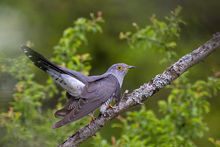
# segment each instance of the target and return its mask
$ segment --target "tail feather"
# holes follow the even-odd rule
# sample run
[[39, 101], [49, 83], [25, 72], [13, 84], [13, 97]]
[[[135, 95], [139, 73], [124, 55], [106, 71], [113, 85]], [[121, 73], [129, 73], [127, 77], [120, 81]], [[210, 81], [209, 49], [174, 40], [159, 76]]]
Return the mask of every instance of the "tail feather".
[[[67, 124], [77, 120], [87, 115], [94, 110], [90, 111], [89, 108], [85, 113], [81, 114], [80, 113], [82, 106], [86, 104], [87, 102], [88, 104], [88, 101], [81, 98], [82, 99], [79, 99], [75, 108], [71, 110], [71, 112], [66, 115], [63, 119], [55, 123], [52, 127], [52, 129], [55, 129]], [[85, 108], [84, 110], [86, 110]]]
[[65, 73], [64, 71], [59, 68], [59, 66], [53, 63], [43, 56], [30, 48], [26, 46], [23, 46], [21, 47], [24, 52], [31, 61], [38, 67], [44, 71], [47, 72], [47, 70], [51, 69], [56, 71], [60, 73]]
[[69, 69], [64, 68], [58, 65], [57, 65], [46, 58], [40, 54], [30, 48], [26, 46], [22, 46], [21, 48], [30, 60], [38, 67], [49, 74], [53, 77], [52, 75], [56, 74], [56, 76], [60, 77], [60, 74], [66, 74], [71, 76], [84, 83], [87, 83], [88, 77], [79, 72], [74, 71]]
[[74, 109], [77, 107], [79, 99], [75, 99], [71, 98], [72, 99], [69, 99], [65, 106], [61, 109], [55, 112], [54, 116], [58, 118], [58, 117], [62, 117], [61, 118], [66, 116], [68, 114]]

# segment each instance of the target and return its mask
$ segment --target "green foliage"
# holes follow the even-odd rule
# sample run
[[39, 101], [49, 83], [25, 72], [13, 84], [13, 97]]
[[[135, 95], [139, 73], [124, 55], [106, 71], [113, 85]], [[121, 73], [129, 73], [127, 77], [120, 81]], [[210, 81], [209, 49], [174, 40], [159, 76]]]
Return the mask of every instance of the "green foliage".
[[70, 27], [65, 30], [63, 34], [63, 36], [59, 41], [59, 42], [57, 46], [55, 46], [55, 50], [54, 52], [56, 56], [51, 60], [54, 61], [54, 62], [70, 69], [76, 70], [81, 72], [84, 74], [88, 75], [88, 71], [89, 71], [91, 67], [89, 61], [91, 60], [90, 55], [86, 53], [81, 55], [76, 55], [77, 49], [79, 49], [83, 44], [87, 44], [86, 33], [89, 32], [97, 33], [98, 32], [102, 32], [102, 30], [99, 24], [98, 23], [104, 22], [104, 21], [101, 16], [100, 12], [99, 11], [99, 15], [96, 19], [93, 13], [90, 15], [92, 19], [91, 20], [83, 18], [81, 18], [77, 19], [74, 23], [74, 27]]
[[159, 21], [154, 14], [151, 18], [152, 25], [148, 25], [143, 28], [141, 28], [135, 23], [132, 24], [135, 29], [135, 31], [133, 34], [132, 32], [120, 33], [120, 39], [126, 39], [131, 48], [135, 48], [140, 49], [138, 48], [152, 49], [166, 54], [162, 60], [160, 62], [164, 63], [167, 59], [170, 60], [177, 55], [174, 49], [176, 49], [176, 44], [175, 40], [179, 37], [180, 29], [180, 24], [185, 24], [185, 23], [179, 16], [180, 10], [181, 12], [181, 7], [179, 6], [173, 11], [171, 11], [171, 13], [170, 17], [165, 17], [166, 21]]
[[[70, 134], [74, 131], [73, 128], [80, 128], [83, 124], [83, 122], [87, 123], [88, 118], [81, 119], [81, 120], [64, 127], [61, 129], [52, 130], [51, 125], [58, 120], [54, 118], [53, 114], [55, 110], [48, 109], [46, 110], [42, 109], [42, 100], [54, 97], [55, 93], [58, 96], [59, 92], [52, 79], [48, 77], [46, 84], [40, 84], [34, 80], [35, 76], [31, 71], [34, 65], [25, 57], [23, 56], [15, 59], [8, 60], [8, 64], [1, 66], [1, 71], [6, 72], [10, 74], [18, 80], [18, 81], [15, 87], [15, 92], [13, 96], [14, 99], [8, 112], [0, 114], [1, 124], [6, 130], [6, 135], [0, 140], [4, 146], [55, 146], [61, 142]], [[87, 75], [91, 67], [89, 63], [91, 59], [89, 54], [77, 54], [77, 50], [84, 44], [86, 43], [86, 33], [89, 32], [95, 33], [97, 32], [101, 32], [101, 28], [98, 23], [104, 22], [100, 16], [96, 18], [92, 13], [91, 15], [91, 20], [83, 18], [80, 18], [74, 22], [74, 26], [66, 29], [63, 34], [63, 36], [60, 40], [54, 51], [55, 57], [51, 59], [55, 62], [67, 68], [79, 71]], [[65, 99], [65, 93], [63, 91], [62, 95], [59, 101]], [[63, 103], [59, 102], [56, 109], [60, 109]]]
[[214, 145], [217, 147], [220, 147], [220, 141], [218, 140], [215, 141], [213, 138], [209, 138], [209, 141]]

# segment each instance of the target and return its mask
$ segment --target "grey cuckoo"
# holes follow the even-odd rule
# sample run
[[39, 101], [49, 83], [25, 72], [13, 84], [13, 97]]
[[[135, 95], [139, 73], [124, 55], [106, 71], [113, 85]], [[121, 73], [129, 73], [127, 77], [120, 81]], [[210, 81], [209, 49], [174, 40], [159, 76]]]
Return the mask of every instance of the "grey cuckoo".
[[30, 48], [26, 46], [22, 46], [22, 49], [29, 59], [38, 67], [49, 74], [55, 81], [58, 84], [64, 89], [66, 90], [66, 96], [68, 100], [64, 107], [60, 110], [56, 111], [55, 117], [59, 117], [63, 118], [63, 119], [54, 124], [51, 128], [57, 128], [79, 119], [89, 114], [94, 120], [93, 113], [97, 108], [100, 108], [100, 112], [104, 115], [105, 110], [109, 107], [114, 97], [116, 101], [119, 101], [121, 93], [121, 88], [123, 81], [124, 77], [130, 68], [134, 68], [134, 66], [130, 66], [124, 63], [120, 63], [112, 65], [105, 73], [101, 75], [91, 76], [86, 76], [79, 72], [64, 68], [53, 63], [46, 58]]

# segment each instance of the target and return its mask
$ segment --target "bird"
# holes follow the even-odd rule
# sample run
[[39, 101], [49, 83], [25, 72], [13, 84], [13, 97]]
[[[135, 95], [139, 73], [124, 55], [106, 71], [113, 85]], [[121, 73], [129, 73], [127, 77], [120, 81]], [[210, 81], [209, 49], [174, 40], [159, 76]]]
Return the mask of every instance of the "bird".
[[124, 63], [120, 63], [114, 64], [108, 68], [108, 69], [104, 74], [91, 76], [87, 76], [79, 72], [65, 68], [55, 64], [39, 53], [30, 48], [26, 46], [22, 46], [21, 48], [25, 54], [36, 66], [50, 75], [55, 81], [59, 85], [66, 91], [66, 95], [67, 101], [63, 108], [55, 112], [54, 116], [58, 118], [62, 118], [61, 120], [55, 123], [52, 127], [52, 129], [58, 128], [75, 121], [89, 114], [91, 117], [89, 124], [94, 120], [93, 112], [98, 108], [100, 108], [100, 113], [104, 114], [109, 107], [114, 108], [110, 104], [114, 98], [116, 103], [119, 102], [121, 95], [121, 89], [123, 82], [123, 80], [129, 69], [135, 68], [135, 66], [128, 65]]

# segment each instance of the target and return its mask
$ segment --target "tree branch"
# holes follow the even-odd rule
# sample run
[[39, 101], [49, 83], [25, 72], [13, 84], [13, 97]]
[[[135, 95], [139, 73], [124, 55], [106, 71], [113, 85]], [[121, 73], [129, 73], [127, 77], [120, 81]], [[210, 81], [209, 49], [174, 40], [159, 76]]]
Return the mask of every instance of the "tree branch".
[[59, 146], [62, 147], [69, 147], [78, 146], [78, 145], [92, 136], [98, 131], [110, 120], [114, 118], [120, 114], [121, 113], [138, 104], [139, 104], [156, 93], [157, 92], [162, 88], [170, 83], [177, 78], [191, 67], [203, 60], [210, 54], [218, 48], [220, 47], [220, 32], [214, 35], [211, 39], [197, 49], [181, 58], [175, 63], [171, 66], [169, 67], [161, 74], [156, 75], [150, 82], [146, 83], [139, 88], [134, 90], [133, 92], [129, 94], [125, 94], [117, 106], [115, 106], [115, 109], [108, 109], [104, 115], [99, 116], [96, 120], [92, 122], [90, 126], [88, 125], [87, 125], [83, 128], [82, 128], [70, 137], [63, 143]]

